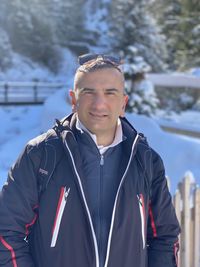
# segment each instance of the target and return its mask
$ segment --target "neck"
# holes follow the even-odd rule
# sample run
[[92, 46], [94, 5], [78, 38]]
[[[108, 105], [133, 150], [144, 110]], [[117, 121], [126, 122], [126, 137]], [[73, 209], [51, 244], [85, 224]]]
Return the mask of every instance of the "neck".
[[[108, 146], [112, 144], [115, 138], [116, 133], [118, 125], [118, 123], [115, 128], [105, 132], [92, 133], [89, 129], [86, 128], [82, 122], [81, 122], [78, 117], [78, 123], [77, 128], [80, 129], [87, 131], [91, 136], [92, 134], [92, 138], [95, 139], [96, 144], [99, 146]], [[119, 138], [121, 141], [122, 137], [122, 136], [120, 136]]]
[[109, 134], [110, 133], [105, 133], [105, 134], [103, 133], [96, 135], [97, 143], [98, 146], [110, 146], [108, 145], [112, 144], [113, 141], [115, 137], [115, 131], [113, 132]]

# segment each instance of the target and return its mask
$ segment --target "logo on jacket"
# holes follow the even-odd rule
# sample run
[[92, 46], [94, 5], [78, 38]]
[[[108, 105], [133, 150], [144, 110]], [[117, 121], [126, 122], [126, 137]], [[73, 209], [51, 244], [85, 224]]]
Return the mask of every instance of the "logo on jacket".
[[39, 173], [43, 174], [44, 175], [48, 175], [48, 171], [41, 168], [39, 168]]

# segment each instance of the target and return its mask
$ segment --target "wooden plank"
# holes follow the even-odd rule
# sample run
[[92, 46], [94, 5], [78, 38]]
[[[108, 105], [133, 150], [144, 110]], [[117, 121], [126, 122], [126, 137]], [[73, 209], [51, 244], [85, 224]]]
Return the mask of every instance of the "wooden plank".
[[[176, 213], [178, 221], [179, 221], [179, 222], [181, 226], [182, 221], [181, 220], [181, 194], [179, 190], [176, 191], [176, 192], [173, 200]], [[180, 256], [181, 246], [181, 241], [182, 243], [181, 238], [183, 236], [179, 235], [179, 245], [180, 243], [178, 258], [178, 267], [181, 267], [181, 260], [182, 260]]]
[[[187, 174], [184, 178], [182, 186], [182, 193], [183, 209], [183, 213], [182, 232], [182, 241], [181, 245], [182, 251], [181, 250], [182, 258], [182, 263], [181, 261], [182, 266], [180, 267], [192, 267], [190, 264], [190, 259], [191, 251], [190, 253], [191, 248], [190, 239], [190, 222], [191, 218], [190, 207], [190, 176], [188, 175]], [[187, 243], [186, 241], [187, 239]]]
[[199, 90], [200, 90], [200, 77], [197, 77], [192, 75], [188, 75], [178, 74], [174, 75], [166, 73], [158, 74], [160, 73], [150, 73], [146, 75], [149, 80], [151, 80], [154, 85], [157, 86], [167, 87], [172, 89], [175, 88], [193, 88]]
[[194, 251], [193, 257], [194, 259], [194, 267], [200, 267], [200, 188], [196, 188], [194, 195], [194, 247], [193, 245]]
[[182, 182], [178, 183], [178, 187], [173, 199], [177, 217], [181, 225], [182, 231], [180, 237], [180, 250], [179, 263], [178, 267], [200, 267], [200, 188], [196, 184], [193, 176], [192, 178], [192, 173], [188, 172], [185, 176]]

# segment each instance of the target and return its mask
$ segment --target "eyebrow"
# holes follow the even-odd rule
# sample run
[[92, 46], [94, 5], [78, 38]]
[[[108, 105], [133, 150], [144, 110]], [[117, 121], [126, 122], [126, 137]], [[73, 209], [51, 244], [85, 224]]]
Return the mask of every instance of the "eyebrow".
[[115, 88], [111, 88], [109, 89], [105, 89], [106, 92], [119, 92], [119, 90]]
[[[97, 89], [91, 88], [86, 88], [88, 87], [84, 88], [79, 88], [80, 92], [86, 92], [84, 91], [89, 92], [93, 92]], [[104, 90], [106, 91], [104, 92], [119, 92], [119, 90], [115, 88], [109, 88]]]
[[86, 92], [84, 91], [88, 92], [92, 92], [96, 90], [95, 89], [89, 88], [79, 88], [80, 92]]

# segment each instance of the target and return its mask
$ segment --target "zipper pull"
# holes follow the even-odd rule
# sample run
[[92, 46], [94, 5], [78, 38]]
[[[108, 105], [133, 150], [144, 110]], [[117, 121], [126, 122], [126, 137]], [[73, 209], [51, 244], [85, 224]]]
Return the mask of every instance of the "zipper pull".
[[100, 165], [103, 166], [104, 164], [104, 157], [102, 153], [100, 161]]
[[68, 188], [68, 191], [66, 188], [65, 186], [64, 196], [66, 201], [70, 192], [70, 188]]

